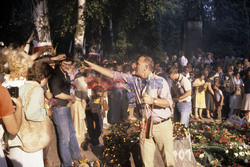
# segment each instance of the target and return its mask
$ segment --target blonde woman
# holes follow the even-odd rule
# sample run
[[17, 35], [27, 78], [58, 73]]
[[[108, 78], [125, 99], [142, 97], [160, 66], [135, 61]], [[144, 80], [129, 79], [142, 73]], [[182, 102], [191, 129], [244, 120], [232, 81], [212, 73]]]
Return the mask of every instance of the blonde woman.
[[29, 67], [32, 66], [32, 62], [31, 59], [29, 59], [25, 53], [17, 51], [18, 50], [11, 50], [5, 49], [7, 50], [3, 51], [3, 55], [6, 55], [7, 59], [8, 66], [10, 73], [5, 75], [4, 80], [5, 78], [5, 80], [2, 85], [5, 87], [19, 87], [23, 85], [26, 80], [27, 76], [27, 72]]
[[[24, 84], [24, 85], [19, 88], [19, 94], [22, 100], [22, 104], [24, 107], [26, 103], [28, 104], [25, 110], [23, 111], [25, 116], [26, 120], [39, 122], [44, 120], [46, 115], [50, 116], [51, 112], [44, 108], [44, 92], [42, 88], [47, 82], [53, 70], [47, 63], [39, 62], [34, 64], [28, 72], [27, 79]], [[10, 135], [9, 134], [8, 139], [10, 148], [8, 153], [8, 157], [11, 161], [14, 167], [33, 167], [34, 165], [37, 167], [44, 167], [43, 156], [43, 151], [42, 149], [36, 152], [28, 153], [23, 151], [20, 147], [22, 144], [18, 136]], [[32, 92], [29, 91], [33, 88]], [[30, 96], [29, 100], [27, 97]], [[28, 99], [28, 103], [26, 102]]]

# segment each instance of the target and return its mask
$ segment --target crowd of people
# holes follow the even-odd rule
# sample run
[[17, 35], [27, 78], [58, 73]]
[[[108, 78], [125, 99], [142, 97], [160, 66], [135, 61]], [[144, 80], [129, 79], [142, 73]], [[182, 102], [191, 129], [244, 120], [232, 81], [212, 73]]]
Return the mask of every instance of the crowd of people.
[[[56, 161], [47, 156], [52, 155], [58, 155], [62, 167], [83, 164], [86, 158], [82, 149], [88, 144], [95, 147], [101, 147], [99, 139], [105, 127], [117, 123], [139, 120], [141, 124], [140, 146], [143, 164], [147, 166], [154, 166], [154, 150], [158, 147], [166, 166], [174, 166], [173, 147], [172, 121], [182, 123], [188, 128], [190, 117], [199, 121], [205, 118], [214, 119], [217, 123], [221, 123], [233, 115], [246, 118], [250, 123], [249, 113], [250, 109], [250, 65], [248, 56], [241, 58], [235, 57], [230, 53], [222, 59], [215, 57], [211, 52], [206, 53], [199, 49], [187, 56], [182, 50], [176, 55], [169, 56], [164, 54], [164, 61], [154, 60], [150, 57], [144, 55], [135, 60], [122, 61], [107, 59], [100, 61], [92, 59], [86, 60], [75, 59], [66, 53], [53, 56], [44, 54], [49, 48], [45, 47], [39, 51], [30, 55], [29, 46], [19, 47], [11, 45], [0, 50], [0, 80], [1, 84], [0, 99], [1, 138], [4, 146], [0, 145], [0, 166], [12, 165], [16, 167], [27, 166], [45, 166], [44, 161]], [[46, 116], [50, 117], [54, 124], [54, 131], [52, 139], [57, 142], [51, 142], [47, 147], [35, 152], [25, 152], [22, 148], [22, 137], [19, 132], [24, 116], [26, 120], [35, 122], [44, 121]], [[7, 90], [14, 87], [18, 87], [18, 97], [10, 96]], [[4, 156], [3, 149], [6, 153]]]

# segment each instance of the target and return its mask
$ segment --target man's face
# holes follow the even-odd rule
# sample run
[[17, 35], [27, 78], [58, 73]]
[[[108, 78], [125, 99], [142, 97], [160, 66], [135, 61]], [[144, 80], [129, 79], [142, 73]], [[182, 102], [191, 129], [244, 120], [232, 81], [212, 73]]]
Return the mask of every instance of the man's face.
[[132, 69], [136, 69], [136, 65], [137, 67], [136, 63], [132, 63], [131, 65]]
[[173, 73], [168, 75], [171, 80], [175, 80], [176, 78], [175, 79], [175, 74]]
[[155, 65], [155, 69], [159, 69], [160, 68], [160, 64], [158, 63], [156, 64]]
[[116, 71], [121, 72], [123, 67], [121, 66], [123, 65], [117, 65], [116, 67]]
[[222, 71], [221, 67], [218, 67], [217, 70], [217, 72], [221, 72]]
[[64, 71], [68, 71], [72, 64], [72, 62], [70, 61], [62, 61], [61, 63], [61, 67]]
[[173, 55], [172, 58], [172, 60], [177, 60], [177, 56], [175, 55]]
[[136, 76], [137, 75], [142, 78], [143, 78], [144, 74], [146, 70], [146, 64], [144, 62], [144, 57], [140, 57], [137, 62], [136, 72]]

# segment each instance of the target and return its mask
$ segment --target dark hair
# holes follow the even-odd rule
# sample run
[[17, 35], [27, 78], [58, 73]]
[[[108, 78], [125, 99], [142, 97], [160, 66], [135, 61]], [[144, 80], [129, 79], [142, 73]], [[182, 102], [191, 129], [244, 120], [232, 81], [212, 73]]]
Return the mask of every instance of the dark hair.
[[184, 51], [180, 50], [179, 53], [180, 56], [184, 56]]
[[129, 64], [125, 64], [123, 67], [123, 71], [124, 73], [131, 72], [131, 65]]
[[67, 55], [65, 59], [64, 59], [59, 62], [67, 61], [65, 62], [70, 62], [71, 61], [73, 65], [74, 61], [73, 58]]
[[84, 76], [84, 74], [80, 72], [79, 72], [75, 75], [74, 79], [76, 79], [80, 77]]
[[205, 75], [204, 71], [199, 71], [198, 75], [197, 73], [197, 78], [200, 78], [202, 75], [206, 76]]
[[52, 75], [53, 71], [52, 67], [47, 63], [45, 62], [35, 62], [32, 67], [28, 69], [28, 80], [31, 80], [36, 81], [40, 83], [42, 79], [47, 78]]
[[211, 71], [208, 75], [208, 78], [210, 78], [214, 76], [215, 76], [216, 72], [215, 71]]
[[174, 74], [178, 73], [178, 69], [176, 67], [172, 66], [168, 68], [167, 69], [166, 71], [168, 75], [173, 74]]

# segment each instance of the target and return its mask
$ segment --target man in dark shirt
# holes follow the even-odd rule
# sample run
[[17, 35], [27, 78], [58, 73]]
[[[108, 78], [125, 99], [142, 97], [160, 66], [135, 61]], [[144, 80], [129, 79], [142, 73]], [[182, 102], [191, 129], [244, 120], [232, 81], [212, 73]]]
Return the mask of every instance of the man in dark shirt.
[[70, 85], [71, 87], [70, 79], [67, 73], [67, 72], [72, 64], [73, 60], [67, 57], [67, 58], [61, 61], [59, 67], [55, 69], [55, 71], [54, 75], [50, 78], [49, 83], [50, 89], [53, 95], [53, 96], [57, 101], [54, 108], [53, 119], [54, 123], [55, 123], [58, 136], [59, 146], [59, 152], [61, 159], [62, 167], [71, 166], [72, 166], [72, 160], [80, 160], [82, 157], [80, 149], [76, 139], [75, 133], [75, 129], [73, 123], [72, 116], [71, 118], [70, 104], [74, 103], [76, 99], [74, 95], [70, 95]]
[[228, 67], [226, 75], [223, 76], [222, 81], [222, 89], [224, 97], [224, 110], [223, 115], [226, 119], [230, 117], [233, 113], [233, 98], [235, 90], [235, 84], [233, 78], [233, 71], [230, 67], [229, 69]]

